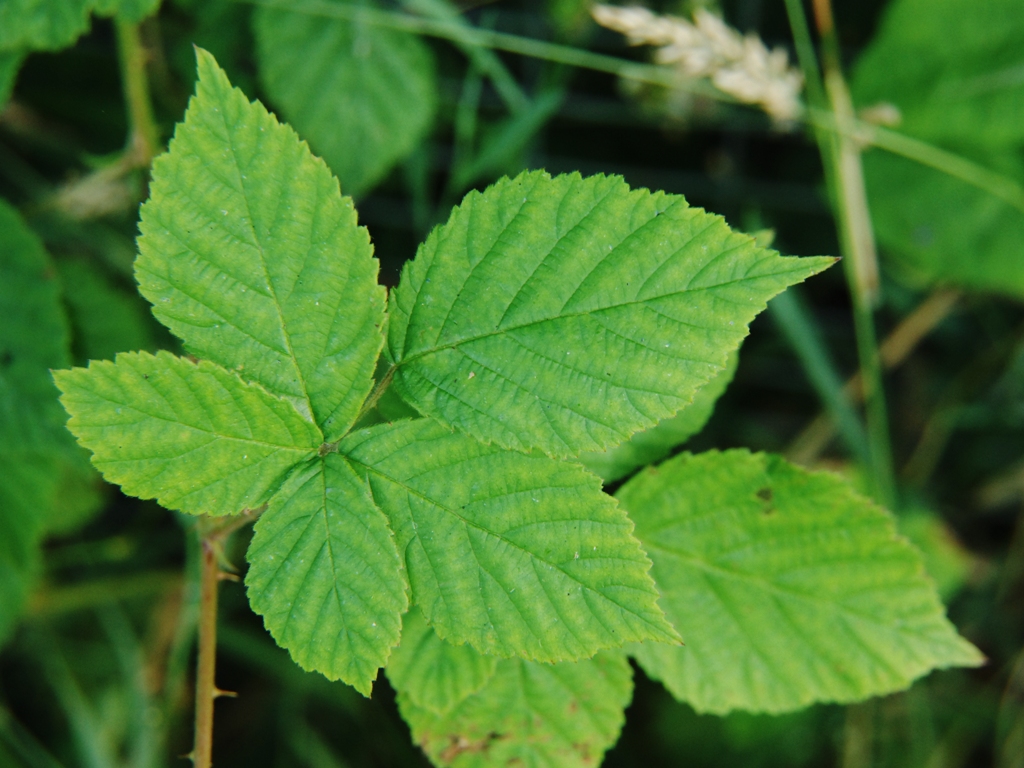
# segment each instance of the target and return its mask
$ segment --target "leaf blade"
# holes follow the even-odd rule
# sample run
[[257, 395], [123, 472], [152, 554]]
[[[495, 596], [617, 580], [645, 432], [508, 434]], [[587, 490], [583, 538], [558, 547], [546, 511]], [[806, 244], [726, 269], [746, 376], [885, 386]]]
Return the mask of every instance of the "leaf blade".
[[394, 688], [409, 699], [417, 707], [424, 708], [435, 714], [443, 714], [485, 686], [494, 674], [498, 661], [497, 657], [480, 654], [467, 645], [453, 645], [442, 640], [424, 619], [422, 612], [417, 609], [406, 614], [403, 620], [402, 641], [389, 660], [386, 672]]
[[94, 454], [93, 463], [110, 482], [120, 484], [127, 494], [155, 499], [165, 506], [194, 514], [233, 514], [265, 504], [295, 463], [311, 458], [322, 440], [319, 430], [285, 401], [207, 361], [193, 362], [163, 353], [120, 353], [114, 361], [92, 361], [88, 367], [53, 372], [64, 407], [72, 415], [67, 428]]
[[674, 642], [677, 637], [656, 606], [654, 585], [647, 573], [649, 562], [631, 533], [632, 523], [600, 489], [598, 479], [576, 465], [489, 447], [425, 419], [375, 427], [349, 434], [338, 447], [342, 454], [361, 465], [377, 503], [390, 520], [409, 576], [413, 599], [442, 638], [456, 644], [466, 642], [482, 653], [554, 662], [591, 656], [598, 650], [642, 637]]
[[816, 701], [848, 702], [907, 687], [913, 679], [936, 667], [974, 665], [982, 660], [977, 650], [959, 636], [948, 621], [916, 550], [897, 535], [892, 518], [836, 477], [799, 469], [777, 457], [737, 450], [722, 453], [682, 454], [631, 480], [617, 494], [637, 524], [638, 534], [651, 554], [666, 613], [684, 636], [685, 649], [645, 644], [634, 646], [635, 656], [649, 675], [662, 681], [676, 697], [703, 711], [721, 714], [734, 709], [779, 713], [797, 709]]
[[435, 765], [456, 768], [484, 768], [495, 765], [526, 765], [586, 768], [599, 764], [604, 752], [616, 742], [624, 720], [624, 710], [632, 694], [632, 672], [623, 654], [606, 651], [589, 660], [549, 665], [514, 659], [499, 660], [495, 674], [482, 689], [441, 716], [417, 705], [402, 691], [397, 698], [401, 714], [411, 726], [413, 736]]
[[437, 97], [432, 52], [416, 35], [340, 19], [262, 7], [254, 14], [254, 27], [259, 54], [260, 76], [271, 98], [337, 174], [347, 194], [358, 196], [373, 187], [392, 167], [410, 153], [429, 130], [436, 108]]
[[435, 229], [405, 270], [391, 301], [387, 355], [395, 367], [395, 387], [420, 411], [482, 440], [517, 450], [539, 449], [555, 457], [608, 448], [679, 410], [721, 369], [747, 332], [747, 325], [774, 293], [827, 267], [832, 259], [785, 259], [756, 245], [751, 237], [731, 232], [721, 219], [689, 207], [682, 197], [629, 189], [619, 177], [564, 175], [553, 178], [542, 172], [528, 172], [467, 196], [446, 225]]
[[289, 127], [280, 123], [257, 102], [250, 102], [230, 83], [211, 55], [197, 48], [199, 72], [197, 91], [167, 153], [155, 161], [150, 200], [142, 207], [136, 275], [142, 292], [153, 304], [156, 317], [182, 339], [195, 355], [238, 371], [276, 395], [290, 398], [320, 425], [329, 439], [337, 438], [351, 426], [372, 384], [373, 369], [383, 341], [384, 291], [376, 282], [378, 267], [366, 229], [358, 225], [351, 199], [341, 197], [336, 179]]
[[408, 606], [405, 578], [401, 572], [399, 556], [385, 517], [374, 504], [362, 479], [337, 454], [329, 454], [307, 470], [291, 477], [276, 500], [257, 522], [247, 558], [251, 563], [246, 582], [251, 608], [263, 616], [267, 629], [303, 669], [319, 671], [332, 680], [343, 680], [368, 697], [378, 669], [384, 666], [401, 633], [401, 616]]

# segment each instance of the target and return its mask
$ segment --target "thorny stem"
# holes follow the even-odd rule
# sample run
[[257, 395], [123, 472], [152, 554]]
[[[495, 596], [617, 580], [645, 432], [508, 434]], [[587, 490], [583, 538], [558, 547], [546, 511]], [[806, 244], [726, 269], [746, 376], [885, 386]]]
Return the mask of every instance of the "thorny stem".
[[234, 694], [218, 689], [215, 682], [218, 588], [220, 580], [234, 577], [221, 569], [223, 545], [230, 534], [252, 520], [256, 513], [247, 511], [239, 515], [224, 519], [203, 518], [198, 527], [200, 542], [200, 597], [198, 631], [198, 654], [195, 699], [195, 723], [194, 748], [190, 756], [196, 768], [211, 768], [213, 735], [213, 712], [215, 699], [221, 696], [233, 696]]
[[146, 68], [146, 52], [141, 39], [139, 25], [116, 19], [116, 27], [121, 71], [129, 121], [129, 134], [126, 151], [132, 166], [146, 168], [160, 149], [159, 133], [153, 113]]

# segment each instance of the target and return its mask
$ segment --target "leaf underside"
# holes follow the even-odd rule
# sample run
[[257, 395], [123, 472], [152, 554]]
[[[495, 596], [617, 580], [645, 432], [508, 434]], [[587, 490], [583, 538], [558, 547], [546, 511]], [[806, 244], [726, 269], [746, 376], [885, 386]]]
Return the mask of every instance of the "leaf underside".
[[321, 427], [328, 440], [337, 439], [350, 428], [371, 386], [375, 361], [382, 344], [384, 289], [376, 283], [378, 267], [366, 230], [358, 225], [351, 199], [341, 197], [337, 181], [293, 131], [231, 85], [209, 53], [198, 50], [199, 82], [183, 123], [178, 126], [168, 152], [154, 162], [150, 200], [142, 207], [136, 275], [142, 292], [153, 304], [156, 317], [184, 341], [191, 353], [237, 371], [277, 395], [288, 398]]
[[342, 680], [368, 696], [379, 668], [385, 665], [391, 648], [398, 643], [401, 630], [401, 616], [407, 607], [406, 584], [393, 538], [383, 514], [375, 505], [362, 479], [342, 457], [331, 454], [294, 473], [257, 524], [247, 557], [251, 565], [245, 580], [252, 609], [264, 616], [265, 624], [277, 642], [289, 650], [294, 660], [304, 669], [319, 671], [329, 678]]
[[552, 768], [592, 768], [600, 763], [605, 751], [616, 742], [624, 720], [624, 709], [632, 695], [632, 671], [623, 653], [605, 651], [589, 660], [550, 665], [511, 659], [499, 660], [495, 673], [483, 688], [442, 715], [416, 705], [404, 691], [397, 698], [400, 712], [410, 725], [414, 737], [436, 766], [458, 768], [487, 768], [498, 765], [516, 765]]
[[432, 51], [417, 36], [372, 25], [297, 12], [262, 7], [255, 10], [254, 24], [261, 78], [270, 97], [336, 173], [346, 194], [358, 196], [379, 182], [395, 163], [405, 158], [422, 139], [432, 124], [437, 98]]
[[673, 642], [678, 639], [656, 604], [656, 590], [647, 572], [650, 563], [632, 534], [632, 524], [611, 498], [601, 492], [598, 479], [576, 465], [489, 447], [427, 419], [380, 426], [352, 433], [339, 446], [340, 452], [362, 467], [377, 503], [388, 517], [403, 555], [413, 599], [441, 637], [456, 644], [467, 642], [482, 653], [552, 662], [591, 656], [600, 648], [617, 647], [631, 640], [650, 639]]
[[162, 352], [156, 353], [122, 353], [113, 361], [92, 361], [88, 367], [53, 372], [62, 394], [61, 402], [72, 417], [67, 428], [94, 454], [93, 462], [109, 482], [120, 484], [129, 495], [155, 499], [167, 507], [194, 514], [231, 515], [266, 503], [294, 464], [312, 457], [321, 441], [318, 430], [285, 401], [207, 361], [197, 363]]
[[689, 206], [681, 196], [630, 189], [619, 177], [564, 175], [528, 172], [467, 196], [445, 225], [435, 229], [403, 272], [401, 283], [391, 298], [387, 355], [396, 366], [394, 386], [420, 411], [484, 441], [519, 450], [539, 449], [552, 456], [573, 456], [619, 444], [635, 432], [675, 413], [721, 370], [748, 331], [748, 324], [773, 295], [832, 264], [832, 258], [787, 259], [756, 245], [752, 237], [732, 232], [721, 218]]
[[650, 554], [664, 609], [687, 643], [680, 648], [645, 643], [633, 647], [637, 659], [648, 674], [664, 683], [674, 695], [700, 711], [722, 714], [734, 709], [777, 713], [800, 708], [814, 702], [849, 702], [899, 690], [935, 667], [978, 665], [983, 657], [948, 623], [932, 582], [926, 577], [919, 552], [897, 534], [891, 516], [856, 493], [840, 478], [826, 473], [810, 473], [773, 456], [738, 450], [721, 453], [683, 454], [640, 474], [616, 494], [637, 524], [637, 534]]

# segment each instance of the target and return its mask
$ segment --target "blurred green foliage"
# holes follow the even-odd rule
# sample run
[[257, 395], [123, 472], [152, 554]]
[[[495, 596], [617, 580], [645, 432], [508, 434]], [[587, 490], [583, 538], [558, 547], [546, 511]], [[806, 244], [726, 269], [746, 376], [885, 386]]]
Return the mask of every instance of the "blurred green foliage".
[[[67, 206], [68, 190], [117, 164], [127, 137], [113, 15], [128, 23], [144, 18], [156, 3], [0, 0], [0, 276], [0, 641], [0, 766], [164, 766], [189, 750], [191, 653], [197, 589], [189, 521], [103, 486], [64, 431], [47, 370], [132, 349], [181, 351], [149, 315], [131, 280], [138, 203], [146, 191], [138, 169], [102, 177], [89, 193], [104, 196], [101, 215]], [[1024, 212], [944, 172], [871, 148], [863, 156], [885, 278], [879, 324], [891, 331], [939, 284], [962, 289], [965, 297], [888, 380], [894, 445], [906, 502], [900, 528], [922, 549], [955, 623], [990, 659], [982, 670], [938, 672], [902, 693], [852, 707], [822, 706], [787, 715], [697, 715], [635, 669], [636, 691], [621, 738], [606, 758], [607, 766], [1024, 766], [1024, 366]], [[374, 113], [382, 131], [395, 131], [374, 157], [367, 143], [357, 150], [358, 169], [346, 171], [343, 143], [333, 170], [361, 193], [360, 216], [372, 231], [385, 282], [395, 285], [402, 262], [463, 190], [525, 167], [622, 173], [631, 184], [678, 192], [739, 224], [755, 214], [778, 231], [777, 245], [789, 253], [834, 253], [837, 245], [816, 151], [806, 136], [774, 132], [762, 116], [739, 107], [669, 99], [655, 88], [646, 104], [624, 99], [614, 76], [499, 52], [490, 64], [438, 39], [399, 40], [403, 55], [420, 63], [398, 114]], [[965, 0], [836, 1], [836, 18], [858, 108], [895, 104], [900, 130], [1024, 184], [1024, 16], [1015, 0], [976, 4]], [[217, 766], [426, 766], [383, 681], [370, 701], [299, 668], [272, 642], [236, 585], [223, 586], [219, 683], [240, 697], [217, 704]], [[238, 86], [282, 111], [328, 160], [351, 92], [342, 85], [290, 106], [287, 77], [304, 74], [285, 60], [272, 75], [260, 47], [285, 28], [254, 26], [253, 17], [280, 14], [225, 0], [167, 0], [141, 24], [158, 124], [166, 142], [192, 91], [194, 43], [212, 51]], [[734, 380], [700, 433], [672, 437], [693, 450], [740, 446], [781, 452], [821, 408], [797, 357], [771, 323], [759, 322], [742, 350]], [[536, 38], [567, 40], [596, 51], [639, 60], [616, 36], [591, 26], [583, 3], [563, 0], [464, 5], [458, 17], [473, 25]], [[856, 368], [847, 301], [837, 274], [802, 292], [819, 332], [844, 376]], [[791, 44], [781, 2], [733, 0], [720, 3], [728, 21], [775, 44]], [[850, 457], [833, 443], [821, 458], [842, 468]], [[354, 44], [328, 65], [375, 52]], [[502, 71], [518, 86], [523, 102], [501, 89]], [[240, 566], [246, 542], [243, 535], [227, 558]], [[663, 3], [660, 10], [681, 12], [695, 4]]]

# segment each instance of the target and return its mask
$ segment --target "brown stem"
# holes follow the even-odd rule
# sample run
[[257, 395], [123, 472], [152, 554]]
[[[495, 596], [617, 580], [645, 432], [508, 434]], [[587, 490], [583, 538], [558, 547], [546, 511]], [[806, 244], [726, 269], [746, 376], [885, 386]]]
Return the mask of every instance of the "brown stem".
[[213, 715], [214, 700], [218, 696], [215, 681], [217, 608], [220, 571], [218, 551], [220, 537], [201, 534], [201, 560], [200, 615], [198, 632], [199, 642], [195, 703], [195, 739], [192, 757], [195, 768], [210, 768], [212, 753]]

